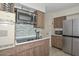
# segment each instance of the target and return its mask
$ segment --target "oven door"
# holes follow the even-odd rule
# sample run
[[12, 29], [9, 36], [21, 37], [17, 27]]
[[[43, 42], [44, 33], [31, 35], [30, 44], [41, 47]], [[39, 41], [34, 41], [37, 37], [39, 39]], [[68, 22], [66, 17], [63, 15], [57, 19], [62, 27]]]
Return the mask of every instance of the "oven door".
[[15, 33], [14, 35], [15, 30], [14, 27], [15, 27], [14, 23], [8, 22], [0, 22], [0, 50], [12, 47], [14, 46], [14, 39]]

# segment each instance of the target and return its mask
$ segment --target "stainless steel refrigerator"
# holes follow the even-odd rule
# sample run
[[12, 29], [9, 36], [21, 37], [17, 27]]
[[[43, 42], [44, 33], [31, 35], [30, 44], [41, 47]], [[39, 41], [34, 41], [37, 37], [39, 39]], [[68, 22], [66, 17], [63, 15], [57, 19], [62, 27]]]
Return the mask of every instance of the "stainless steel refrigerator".
[[63, 35], [64, 39], [63, 42], [64, 40], [63, 51], [72, 55], [74, 55], [78, 56], [79, 54], [79, 19], [72, 19], [74, 20], [70, 19], [72, 20], [65, 20], [63, 23]]

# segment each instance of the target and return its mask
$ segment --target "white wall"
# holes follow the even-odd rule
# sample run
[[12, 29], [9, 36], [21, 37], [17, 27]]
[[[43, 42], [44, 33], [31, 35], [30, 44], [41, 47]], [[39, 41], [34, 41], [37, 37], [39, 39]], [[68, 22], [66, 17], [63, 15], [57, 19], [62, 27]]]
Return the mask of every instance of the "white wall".
[[52, 23], [53, 19], [50, 14], [46, 14], [45, 17], [45, 29], [46, 35], [50, 36], [50, 34], [52, 34], [51, 28], [52, 30], [53, 28]]
[[[37, 10], [39, 10], [43, 12], [46, 12], [46, 10], [45, 10], [45, 5], [41, 3], [23, 3], [23, 5], [26, 5], [27, 7], [33, 8]], [[22, 4], [22, 3], [21, 3]]]
[[[53, 26], [52, 22], [53, 24], [53, 18], [56, 17], [64, 16], [71, 15], [77, 13], [79, 13], [79, 6], [78, 6], [71, 8], [61, 11], [56, 12], [46, 13], [45, 19], [46, 17], [45, 22], [45, 32], [49, 33], [49, 34], [49, 35], [54, 34], [54, 30]], [[50, 33], [48, 32], [52, 32]]]
[[54, 17], [64, 16], [73, 14], [78, 13], [79, 13], [79, 6], [75, 6], [77, 7], [70, 8], [65, 10], [52, 13], [53, 12], [49, 13], [47, 13], [53, 16]]

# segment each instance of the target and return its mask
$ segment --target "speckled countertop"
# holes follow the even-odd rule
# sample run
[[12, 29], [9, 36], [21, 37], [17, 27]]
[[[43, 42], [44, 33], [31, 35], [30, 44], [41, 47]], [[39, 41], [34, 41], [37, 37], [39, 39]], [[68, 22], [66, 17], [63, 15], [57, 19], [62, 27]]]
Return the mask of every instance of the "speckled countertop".
[[17, 43], [16, 41], [15, 45], [19, 45], [23, 44], [30, 43], [37, 41], [48, 39], [51, 39], [51, 37], [46, 37], [44, 38], [38, 39], [30, 41], [23, 42], [21, 43]]

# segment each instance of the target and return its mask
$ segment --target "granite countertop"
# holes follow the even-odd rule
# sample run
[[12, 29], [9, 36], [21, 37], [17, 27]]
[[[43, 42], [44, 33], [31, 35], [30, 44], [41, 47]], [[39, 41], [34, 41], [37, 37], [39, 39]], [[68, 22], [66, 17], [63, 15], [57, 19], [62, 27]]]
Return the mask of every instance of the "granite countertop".
[[51, 39], [51, 37], [47, 37], [39, 39], [28, 41], [20, 43], [15, 42], [17, 43], [14, 44], [19, 45], [29, 43], [31, 43], [37, 41], [48, 39]]
[[18, 39], [29, 38], [36, 37], [36, 35], [33, 35], [29, 36], [19, 36], [15, 38]]

